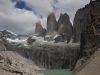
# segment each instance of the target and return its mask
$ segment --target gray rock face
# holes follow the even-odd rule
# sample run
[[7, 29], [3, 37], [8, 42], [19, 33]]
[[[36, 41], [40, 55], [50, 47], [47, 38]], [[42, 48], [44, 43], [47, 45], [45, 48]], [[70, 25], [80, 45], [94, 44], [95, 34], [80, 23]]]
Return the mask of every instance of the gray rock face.
[[46, 33], [46, 29], [43, 28], [40, 21], [36, 23], [36, 26], [34, 34], [36, 36], [40, 36], [44, 37]]
[[3, 36], [2, 32], [0, 32], [0, 38], [4, 37]]
[[73, 24], [73, 30], [74, 34], [73, 41], [75, 43], [80, 42], [81, 34], [84, 29], [85, 29], [87, 24], [91, 22], [91, 20], [90, 11], [89, 13], [90, 9], [89, 5], [87, 5], [83, 8], [79, 9], [76, 13]]
[[64, 46], [60, 47], [62, 46], [57, 46], [49, 45], [43, 44], [45, 45], [36, 45], [30, 48], [26, 48], [22, 47], [19, 48], [15, 46], [16, 47], [12, 46], [7, 46], [6, 44], [7, 49], [9, 50], [13, 50], [17, 52], [26, 58], [33, 60], [36, 64], [36, 65], [40, 66], [38, 65], [41, 65], [48, 69], [69, 69], [67, 68], [73, 69], [75, 65], [76, 61], [76, 58], [78, 54], [79, 48], [79, 46], [78, 45], [73, 47], [68, 46]]
[[58, 22], [58, 34], [63, 35], [64, 35], [66, 41], [67, 40], [69, 43], [71, 36], [72, 38], [73, 32], [73, 30], [72, 25], [70, 21], [69, 17], [66, 13], [64, 14], [65, 15], [61, 14], [59, 19]]
[[97, 1], [95, 2], [91, 5], [91, 10], [90, 8], [91, 13], [90, 11], [92, 18], [91, 17], [92, 21], [92, 22], [88, 24], [87, 24], [85, 29], [82, 33], [81, 38], [81, 52], [82, 54], [81, 55], [88, 57], [89, 57], [93, 54], [95, 54], [93, 53], [97, 50], [94, 48], [96, 48], [100, 47], [100, 8], [99, 10], [100, 6], [100, 2]]
[[35, 43], [36, 39], [32, 39], [32, 37], [29, 37], [27, 40], [28, 45], [32, 45], [34, 41]]
[[47, 18], [47, 35], [48, 33], [57, 32], [57, 25], [56, 18], [54, 12], [52, 12]]
[[47, 34], [46, 35], [44, 38], [44, 40], [49, 41], [53, 41], [55, 36], [57, 35], [57, 32], [51, 32], [53, 31], [50, 32]]
[[0, 32], [2, 32], [3, 35], [10, 34], [12, 34], [6, 30], [2, 30], [4, 31], [1, 31]]
[[48, 16], [47, 21], [47, 32], [45, 38], [44, 36], [44, 40], [51, 41], [53, 41], [55, 36], [57, 33], [57, 25], [56, 18], [54, 12], [53, 12]]
[[0, 31], [0, 38], [4, 37], [9, 38], [15, 37], [18, 36], [6, 30], [2, 30], [4, 31]]
[[57, 37], [53, 40], [55, 40], [54, 43], [62, 42], [66, 41], [64, 40], [64, 36], [62, 35]]

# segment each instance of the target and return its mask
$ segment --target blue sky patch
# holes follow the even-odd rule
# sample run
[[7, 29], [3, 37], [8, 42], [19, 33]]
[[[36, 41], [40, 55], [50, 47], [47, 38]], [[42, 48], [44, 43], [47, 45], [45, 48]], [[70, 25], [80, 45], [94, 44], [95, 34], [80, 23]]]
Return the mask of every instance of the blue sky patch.
[[12, 0], [12, 2], [16, 2], [15, 7], [15, 8], [24, 9], [31, 11], [32, 11], [32, 8], [28, 7], [26, 4], [26, 2], [19, 0]]

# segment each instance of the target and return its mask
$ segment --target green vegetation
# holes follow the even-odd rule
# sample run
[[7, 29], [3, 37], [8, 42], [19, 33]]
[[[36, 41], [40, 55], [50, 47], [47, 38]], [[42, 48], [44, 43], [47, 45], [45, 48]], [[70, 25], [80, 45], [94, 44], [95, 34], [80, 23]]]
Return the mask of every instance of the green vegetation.
[[45, 75], [73, 75], [71, 71], [68, 69], [53, 69], [49, 70], [39, 70], [36, 72], [43, 73]]

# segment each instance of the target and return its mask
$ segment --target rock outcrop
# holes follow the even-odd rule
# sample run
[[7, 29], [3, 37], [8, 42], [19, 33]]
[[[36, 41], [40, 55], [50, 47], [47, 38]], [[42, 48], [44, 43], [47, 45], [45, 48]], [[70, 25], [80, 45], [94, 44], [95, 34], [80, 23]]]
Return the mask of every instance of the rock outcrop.
[[90, 56], [91, 55], [96, 51], [92, 49], [94, 48], [94, 47], [100, 44], [100, 12], [99, 14], [100, 10], [99, 7], [100, 9], [100, 1], [98, 2], [99, 1], [95, 1], [95, 2], [91, 4], [90, 2], [91, 9], [90, 10], [92, 21], [92, 22], [87, 25], [85, 30], [82, 32], [81, 41], [81, 48], [83, 55], [83, 56], [87, 55]]
[[[96, 1], [91, 1], [89, 5], [90, 7], [90, 11], [89, 9], [91, 16], [91, 22], [87, 24], [85, 29], [84, 30], [81, 35], [81, 43], [80, 50], [77, 63], [76, 65], [79, 64], [81, 64], [76, 68], [75, 73], [77, 75], [94, 75], [95, 70], [94, 72], [95, 68], [96, 69], [100, 69], [100, 67], [96, 65], [100, 65], [100, 60], [99, 62], [100, 56], [98, 55], [100, 55], [99, 51], [100, 53], [100, 8], [99, 10], [100, 6], [100, 1], [98, 0], [94, 0]], [[95, 74], [95, 75], [99, 75], [100, 71], [98, 70], [97, 70]], [[89, 70], [90, 71], [87, 71], [85, 69]], [[95, 63], [95, 67], [94, 65]], [[92, 70], [91, 72], [90, 70]], [[84, 71], [84, 74], [83, 72]]]
[[64, 36], [64, 40], [67, 40], [68, 44], [70, 40], [73, 35], [73, 28], [71, 23], [70, 20], [69, 16], [65, 13], [64, 15], [62, 14], [61, 14], [59, 19], [58, 22], [58, 34], [63, 35]]
[[16, 35], [13, 33], [10, 32], [12, 31], [3, 30], [1, 31], [0, 32], [0, 38], [4, 37], [8, 38], [12, 38], [18, 36]]
[[82, 31], [87, 27], [85, 26], [91, 22], [90, 6], [91, 5], [87, 5], [83, 8], [79, 9], [76, 13], [73, 24], [73, 33], [74, 31], [73, 43], [75, 43], [80, 42], [81, 36]]
[[8, 51], [0, 51], [0, 75], [43, 75], [41, 74], [40, 74], [34, 71], [35, 70], [39, 70], [41, 69], [37, 66], [31, 61], [23, 57], [17, 53], [16, 52]]
[[32, 45], [34, 41], [35, 43], [36, 41], [36, 39], [34, 39], [31, 37], [30, 36], [27, 40], [28, 45]]
[[52, 35], [53, 32], [57, 32], [57, 26], [56, 17], [53, 11], [51, 14], [50, 12], [50, 14], [47, 18], [47, 34], [51, 33]]
[[98, 19], [94, 21], [86, 27], [86, 29], [82, 32], [81, 39], [81, 48], [82, 52], [80, 53], [82, 53], [82, 57], [85, 56], [90, 57], [95, 51], [96, 50], [95, 47], [96, 46], [100, 45], [100, 19]]
[[[53, 12], [48, 16], [48, 18], [47, 18], [47, 33], [45, 37], [45, 40], [51, 41], [57, 38], [54, 38], [56, 35], [60, 35], [61, 36], [60, 38], [61, 38], [61, 40], [58, 40], [58, 38], [57, 39], [58, 41], [55, 42], [62, 42], [67, 40], [68, 44], [70, 40], [73, 35], [73, 28], [72, 28], [72, 25], [69, 18], [69, 16], [65, 13], [65, 14], [61, 14], [59, 19], [58, 22], [56, 22], [56, 17], [55, 17], [55, 14]], [[61, 38], [61, 37], [64, 37], [64, 38]], [[62, 40], [63, 39], [63, 40]]]
[[51, 41], [53, 41], [55, 36], [57, 33], [57, 25], [56, 18], [54, 12], [50, 13], [50, 14], [47, 18], [47, 32], [45, 37], [44, 40]]
[[46, 33], [46, 29], [42, 27], [42, 26], [40, 21], [36, 23], [36, 26], [34, 34], [35, 36], [39, 36], [44, 37]]

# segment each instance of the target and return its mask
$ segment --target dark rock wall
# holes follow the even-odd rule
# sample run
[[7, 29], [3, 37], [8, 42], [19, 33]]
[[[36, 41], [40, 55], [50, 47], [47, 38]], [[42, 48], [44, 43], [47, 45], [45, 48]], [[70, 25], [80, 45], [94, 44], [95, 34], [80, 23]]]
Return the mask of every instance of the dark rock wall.
[[80, 9], [76, 12], [73, 24], [73, 33], [74, 31], [73, 43], [75, 43], [80, 42], [81, 36], [82, 31], [87, 27], [85, 26], [91, 22], [90, 8], [90, 5], [86, 5], [85, 7]]
[[78, 67], [83, 67], [81, 65], [83, 64], [89, 59], [90, 59], [95, 52], [95, 51], [99, 49], [97, 48], [100, 48], [100, 8], [99, 10], [100, 6], [100, 1], [94, 1], [91, 3], [90, 1], [89, 8], [90, 6], [89, 12], [90, 10], [89, 14], [90, 12], [91, 22], [87, 24], [85, 24], [86, 27], [81, 34], [81, 38], [80, 43], [81, 41], [80, 48], [80, 49], [78, 57], [78, 62], [77, 62], [78, 64], [80, 60], [80, 64], [82, 64]]
[[91, 9], [90, 10], [91, 18], [92, 22], [87, 25], [86, 24], [86, 29], [82, 32], [81, 39], [81, 52], [82, 56], [85, 56], [90, 57], [95, 51], [96, 49], [94, 48], [100, 44], [100, 8], [99, 10], [100, 6], [100, 2], [96, 1], [98, 2], [95, 2], [91, 4], [90, 5]]
[[61, 14], [59, 19], [58, 22], [58, 34], [63, 35], [64, 35], [66, 41], [67, 40], [69, 42], [71, 37], [73, 36], [73, 28], [71, 23], [70, 20], [69, 16], [65, 13], [66, 14]]
[[37, 47], [25, 48], [23, 47], [19, 48], [16, 46], [10, 46], [6, 45], [7, 49], [9, 50], [13, 50], [17, 52], [23, 56], [34, 61], [37, 65], [41, 65], [48, 69], [67, 69], [68, 68], [73, 69], [75, 65], [76, 61], [76, 58], [79, 51], [79, 46], [77, 46], [70, 48], [71, 47], [66, 48], [57, 46], [49, 46], [45, 45], [41, 47]]

